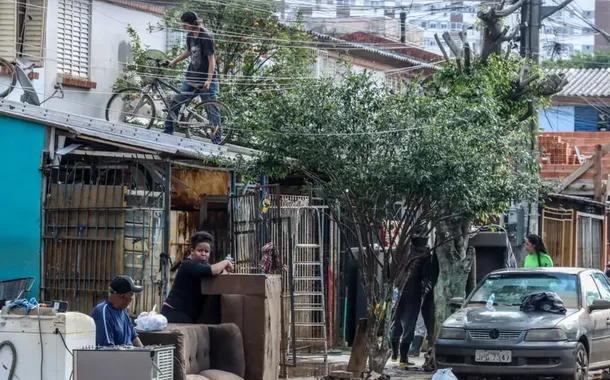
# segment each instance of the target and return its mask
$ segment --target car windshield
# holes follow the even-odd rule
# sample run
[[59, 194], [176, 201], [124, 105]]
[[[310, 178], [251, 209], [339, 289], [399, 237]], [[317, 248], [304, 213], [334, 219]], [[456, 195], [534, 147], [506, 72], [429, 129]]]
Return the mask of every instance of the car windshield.
[[468, 303], [471, 304], [485, 304], [491, 295], [495, 294], [495, 304], [502, 305], [519, 306], [524, 298], [531, 294], [543, 292], [554, 292], [559, 295], [566, 308], [577, 308], [578, 304], [577, 275], [554, 273], [513, 273], [511, 274], [498, 274], [490, 275], [485, 281], [472, 295]]

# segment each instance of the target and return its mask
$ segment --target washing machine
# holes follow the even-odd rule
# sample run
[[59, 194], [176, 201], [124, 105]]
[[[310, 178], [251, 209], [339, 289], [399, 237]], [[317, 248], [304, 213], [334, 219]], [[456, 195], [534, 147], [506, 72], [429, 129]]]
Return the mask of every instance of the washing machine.
[[[6, 306], [0, 314], [0, 374], [0, 380], [70, 380], [72, 376], [72, 350], [95, 345], [95, 324], [92, 318], [85, 314], [73, 312], [59, 313], [52, 309], [40, 309], [40, 316], [35, 309], [28, 315], [23, 315], [23, 311], [17, 310], [21, 315], [8, 313]], [[11, 378], [12, 367], [14, 372]]]

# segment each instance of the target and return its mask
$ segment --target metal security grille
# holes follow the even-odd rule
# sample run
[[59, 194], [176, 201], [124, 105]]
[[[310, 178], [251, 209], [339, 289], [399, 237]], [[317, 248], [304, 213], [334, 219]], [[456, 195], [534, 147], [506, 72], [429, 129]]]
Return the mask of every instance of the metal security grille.
[[164, 192], [163, 181], [153, 163], [103, 157], [78, 157], [69, 156], [71, 160], [46, 169], [47, 182], [44, 206], [43, 251], [43, 276], [42, 287], [46, 300], [68, 300], [70, 310], [90, 313], [93, 307], [105, 298], [110, 282], [115, 275], [124, 274], [131, 276], [134, 281], [145, 288], [142, 294], [134, 298], [130, 311], [134, 314], [151, 309], [155, 304], [160, 305], [160, 288], [161, 282], [160, 257], [163, 250], [164, 204]]
[[58, 0], [58, 7], [57, 46], [57, 67], [58, 73], [65, 73], [86, 78], [89, 76], [90, 48], [91, 6], [91, 0]]
[[156, 380], [173, 380], [174, 378], [173, 366], [174, 358], [174, 347], [162, 347], [155, 350], [155, 354], [154, 359], [155, 367], [153, 379]]

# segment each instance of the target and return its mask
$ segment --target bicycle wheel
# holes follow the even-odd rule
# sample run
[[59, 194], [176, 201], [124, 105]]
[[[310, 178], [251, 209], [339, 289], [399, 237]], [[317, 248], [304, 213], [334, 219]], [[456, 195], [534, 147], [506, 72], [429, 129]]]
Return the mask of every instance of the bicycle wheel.
[[0, 58], [0, 98], [4, 98], [10, 94], [14, 88], [16, 84], [17, 79], [16, 72], [12, 64], [4, 59]]
[[135, 88], [126, 88], [118, 91], [111, 97], [106, 107], [105, 115], [107, 121], [130, 124], [143, 127], [150, 129], [154, 122], [156, 114], [156, 109], [152, 98], [148, 95], [142, 95], [142, 90]]
[[230, 141], [234, 128], [232, 121], [232, 115], [230, 109], [226, 105], [221, 102], [212, 100], [208, 100], [200, 103], [193, 107], [188, 107], [184, 112], [184, 122], [182, 126], [185, 130], [185, 134], [187, 138], [192, 138], [192, 134], [198, 135], [210, 139], [214, 144], [223, 145]]

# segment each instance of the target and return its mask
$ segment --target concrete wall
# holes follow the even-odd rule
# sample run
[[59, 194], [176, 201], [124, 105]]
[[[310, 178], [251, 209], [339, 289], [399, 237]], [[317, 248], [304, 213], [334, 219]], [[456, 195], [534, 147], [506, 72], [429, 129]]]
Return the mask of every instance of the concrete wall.
[[546, 132], [574, 132], [575, 124], [575, 108], [572, 106], [554, 106], [540, 111], [539, 116], [539, 126], [541, 131]]
[[40, 283], [41, 249], [41, 228], [42, 174], [40, 170], [41, 160], [45, 137], [45, 127], [40, 125], [3, 116], [0, 116], [0, 125], [3, 130], [4, 147], [1, 152], [0, 176], [3, 180], [0, 192], [1, 207], [0, 218], [0, 280], [5, 280], [33, 276], [38, 280], [30, 296], [38, 296]]
[[[166, 35], [165, 31], [151, 33], [147, 31], [148, 25], [159, 21], [160, 17], [151, 13], [139, 11], [115, 5], [98, 0], [94, 0], [92, 8], [90, 76], [90, 80], [97, 83], [97, 88], [90, 90], [69, 87], [65, 87], [65, 99], [51, 99], [44, 106], [51, 109], [104, 119], [104, 109], [111, 95], [112, 87], [123, 67], [123, 63], [129, 55], [130, 40], [126, 30], [128, 23], [138, 31], [143, 44], [151, 48], [165, 51], [166, 45]], [[57, 82], [57, 40], [58, 0], [48, 0], [47, 8], [46, 47], [45, 68], [37, 70], [41, 72], [40, 79], [34, 81], [34, 85], [41, 98], [50, 96], [54, 91], [53, 87]], [[10, 97], [18, 100], [19, 93], [15, 91]]]
[[[342, 74], [345, 74], [348, 70], [345, 61], [331, 56], [324, 51], [319, 51], [318, 59], [314, 67], [314, 72], [316, 76], [321, 77], [326, 76], [333, 77], [339, 80]], [[351, 70], [356, 73], [361, 73], [367, 70], [372, 73], [373, 77], [378, 83], [382, 83], [385, 79], [385, 75], [384, 70], [377, 70], [365, 67], [351, 62]]]

